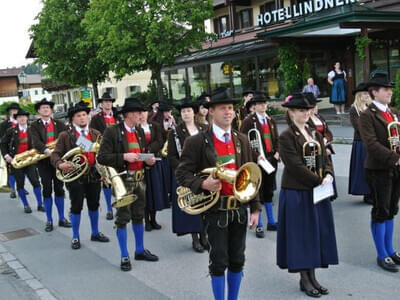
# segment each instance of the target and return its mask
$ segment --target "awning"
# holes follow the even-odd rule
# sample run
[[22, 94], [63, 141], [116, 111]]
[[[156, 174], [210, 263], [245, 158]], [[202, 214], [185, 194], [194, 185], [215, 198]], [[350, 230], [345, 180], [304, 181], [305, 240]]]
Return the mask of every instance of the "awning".
[[301, 37], [320, 36], [339, 36], [354, 35], [360, 33], [360, 28], [365, 27], [374, 30], [393, 29], [400, 28], [400, 11], [391, 12], [378, 10], [358, 4], [353, 4], [347, 6], [316, 13], [300, 18], [294, 23], [275, 29], [267, 29], [256, 36], [261, 39], [274, 38]]

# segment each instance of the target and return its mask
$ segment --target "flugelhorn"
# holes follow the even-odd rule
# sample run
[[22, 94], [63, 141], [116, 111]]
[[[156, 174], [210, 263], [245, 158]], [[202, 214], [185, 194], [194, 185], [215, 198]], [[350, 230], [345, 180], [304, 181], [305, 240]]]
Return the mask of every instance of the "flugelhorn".
[[321, 178], [323, 178], [323, 168], [322, 153], [322, 149], [320, 143], [314, 140], [310, 141], [308, 141], [303, 144], [303, 160], [307, 168]]
[[[218, 163], [217, 163], [216, 167], [211, 168], [207, 168], [201, 171], [200, 175], [204, 177], [210, 175], [214, 178], [217, 178], [225, 182], [232, 184], [234, 195], [232, 196], [242, 203], [246, 203], [255, 197], [260, 187], [262, 178], [260, 168], [254, 162], [249, 162], [245, 164], [237, 170], [225, 168], [224, 165], [231, 163], [231, 160], [223, 165]], [[177, 201], [180, 208], [187, 213], [193, 215], [199, 214], [209, 209], [216, 204], [220, 196], [220, 192], [204, 192], [199, 194], [195, 194], [187, 187], [178, 186], [177, 191], [178, 197]]]
[[36, 149], [34, 149], [28, 150], [22, 153], [15, 155], [11, 163], [12, 166], [16, 169], [18, 169], [26, 167], [35, 163], [39, 161], [49, 157], [54, 149], [57, 142], [57, 140], [54, 141], [47, 144], [46, 143], [46, 148], [50, 150], [50, 153], [46, 153], [42, 154]]
[[390, 146], [390, 150], [393, 152], [400, 154], [400, 136], [399, 138], [400, 130], [400, 122], [396, 121], [392, 121], [394, 122], [391, 122], [387, 125], [388, 137], [389, 142]]

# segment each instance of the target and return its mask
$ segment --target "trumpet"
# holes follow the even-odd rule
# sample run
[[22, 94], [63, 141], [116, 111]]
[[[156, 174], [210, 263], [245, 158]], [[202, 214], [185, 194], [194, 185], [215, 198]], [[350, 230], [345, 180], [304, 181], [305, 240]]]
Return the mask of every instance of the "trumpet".
[[[211, 168], [207, 168], [201, 171], [202, 177], [211, 175], [214, 178], [218, 178], [225, 182], [232, 184], [234, 193], [231, 197], [236, 199], [242, 203], [246, 203], [255, 197], [259, 190], [261, 183], [262, 177], [260, 169], [255, 163], [251, 162], [246, 163], [238, 170], [232, 170], [224, 167], [225, 164], [231, 163], [231, 160], [228, 163], [222, 164], [217, 163], [216, 167]], [[180, 208], [187, 213], [193, 215], [199, 214], [207, 210], [216, 204], [219, 198], [220, 192], [204, 192], [199, 194], [195, 194], [187, 187], [178, 186], [177, 190], [178, 197], [177, 201]]]
[[303, 160], [307, 168], [321, 178], [323, 178], [323, 168], [322, 153], [322, 149], [320, 143], [314, 140], [312, 141], [308, 141], [303, 144]]
[[399, 137], [400, 131], [400, 122], [396, 121], [392, 121], [394, 122], [391, 122], [387, 125], [388, 137], [389, 142], [390, 146], [390, 150], [393, 152], [400, 154], [400, 135]]
[[34, 149], [28, 150], [22, 153], [15, 155], [11, 163], [12, 166], [16, 169], [20, 169], [26, 167], [35, 163], [41, 160], [48, 158], [51, 154], [55, 147], [57, 142], [57, 140], [54, 141], [47, 144], [46, 143], [46, 148], [50, 150], [50, 153], [48, 153], [40, 154], [38, 150]]
[[259, 131], [256, 126], [256, 123], [254, 123], [254, 128], [250, 129], [248, 132], [248, 137], [249, 143], [252, 149], [253, 150], [259, 153], [259, 155], [263, 157], [264, 158], [263, 160], [259, 159], [258, 164], [268, 173], [266, 174], [270, 174], [275, 171], [275, 167], [271, 164], [270, 164], [266, 158], [266, 156], [263, 147], [263, 143], [260, 132]]

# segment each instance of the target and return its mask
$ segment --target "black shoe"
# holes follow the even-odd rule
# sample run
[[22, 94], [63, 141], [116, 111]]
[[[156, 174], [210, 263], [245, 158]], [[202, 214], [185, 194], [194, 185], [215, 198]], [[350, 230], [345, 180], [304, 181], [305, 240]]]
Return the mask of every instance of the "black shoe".
[[390, 256], [390, 257], [396, 265], [400, 265], [400, 254], [399, 252], [395, 252], [394, 254]]
[[145, 249], [143, 253], [137, 254], [139, 253], [135, 253], [135, 260], [155, 261], [158, 261], [158, 257], [150, 252], [149, 250]]
[[162, 228], [161, 224], [160, 226], [154, 219], [154, 221], [150, 221], [150, 223], [152, 227], [152, 229], [158, 230]]
[[45, 230], [46, 232], [50, 232], [53, 231], [53, 223], [51, 222], [46, 222]]
[[59, 220], [58, 224], [60, 227], [71, 228], [72, 226], [70, 222], [66, 219], [64, 219], [60, 221]]
[[27, 213], [32, 213], [32, 210], [30, 206], [24, 206], [24, 212]]
[[310, 290], [307, 290], [304, 286], [301, 280], [300, 281], [300, 290], [306, 294], [307, 296], [317, 298], [321, 297], [321, 294], [319, 290], [314, 288]]
[[316, 288], [320, 293], [322, 295], [327, 295], [329, 294], [329, 290], [326, 288], [322, 286]]
[[371, 196], [369, 195], [364, 195], [363, 200], [364, 203], [372, 205], [374, 204], [374, 202]]
[[204, 249], [199, 240], [195, 241], [193, 241], [192, 244], [192, 248], [193, 248], [195, 252], [199, 253], [203, 253], [204, 251]]
[[104, 234], [100, 232], [96, 235], [91, 235], [91, 241], [105, 242], [109, 242], [109, 238], [104, 235]]
[[399, 271], [397, 266], [396, 265], [393, 261], [391, 257], [387, 257], [383, 259], [381, 259], [377, 258], [377, 262], [378, 266], [379, 266], [383, 269], [390, 272], [397, 272]]
[[108, 220], [113, 220], [114, 216], [113, 217], [113, 213], [114, 212], [110, 211], [108, 213], [107, 211], [106, 218]]
[[73, 240], [72, 238], [71, 244], [71, 248], [75, 250], [80, 249], [81, 246], [79, 238], [74, 238]]
[[29, 195], [29, 192], [28, 191], [24, 189], [25, 195]]
[[200, 243], [203, 247], [205, 251], [208, 251], [210, 247], [208, 241], [207, 237], [205, 237], [203, 238], [200, 234]]
[[256, 237], [259, 238], [263, 238], [265, 237], [264, 228], [262, 227], [257, 227], [255, 231], [256, 233]]
[[16, 197], [16, 192], [14, 191], [13, 190], [10, 194], [10, 198], [15, 199]]
[[41, 205], [40, 204], [37, 208], [38, 211], [45, 212], [45, 210], [43, 206]]
[[152, 231], [153, 228], [151, 224], [149, 223], [145, 223], [145, 231], [149, 232]]
[[277, 224], [269, 224], [268, 222], [267, 227], [267, 231], [277, 231], [277, 225], [279, 224], [275, 223]]
[[129, 257], [123, 257], [122, 259], [121, 257], [121, 262], [120, 267], [122, 271], [130, 271], [132, 268], [131, 262]]

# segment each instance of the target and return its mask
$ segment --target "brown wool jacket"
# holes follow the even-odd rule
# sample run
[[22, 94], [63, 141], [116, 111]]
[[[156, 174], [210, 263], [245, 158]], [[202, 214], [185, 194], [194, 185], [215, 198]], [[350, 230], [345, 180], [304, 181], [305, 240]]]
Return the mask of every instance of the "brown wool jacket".
[[[325, 147], [330, 150], [332, 154], [335, 154], [331, 143], [333, 140], [333, 135], [329, 128], [327, 123], [326, 121], [321, 115], [317, 114], [316, 116], [322, 123], [323, 127], [323, 131], [322, 135], [324, 139], [325, 137], [328, 143], [330, 143]], [[316, 129], [316, 127], [311, 118], [310, 118], [308, 122], [308, 124], [312, 129]]]
[[[118, 173], [119, 172], [125, 171], [127, 167], [127, 162], [123, 158], [123, 154], [129, 152], [128, 144], [127, 139], [125, 135], [125, 130], [123, 121], [119, 124], [115, 125], [109, 127], [105, 129], [99, 152], [97, 156], [97, 159], [100, 164], [112, 167], [116, 169]], [[145, 140], [144, 133], [143, 129], [136, 125], [136, 130], [139, 146], [143, 154], [145, 151]]]
[[[196, 195], [204, 191], [201, 187], [202, 183], [205, 179], [197, 176], [203, 169], [216, 166], [216, 153], [213, 145], [212, 144], [212, 128], [193, 136], [186, 138], [183, 148], [181, 159], [176, 172], [177, 184], [190, 188]], [[233, 129], [232, 132], [232, 136], [236, 152], [236, 163], [238, 167], [242, 166], [245, 163], [253, 161], [250, 146], [246, 136]], [[261, 205], [257, 196], [249, 202], [251, 212], [253, 212], [261, 210]]]
[[[280, 156], [284, 164], [281, 186], [283, 188], [301, 190], [310, 190], [322, 183], [322, 179], [319, 176], [309, 170], [303, 162], [303, 145], [306, 141], [305, 137], [300, 132], [296, 126], [292, 124], [279, 136], [280, 152]], [[323, 171], [323, 176], [329, 173], [333, 176], [334, 173], [329, 159], [326, 153], [326, 149], [323, 142], [323, 138], [316, 130], [309, 128], [308, 130], [312, 137], [315, 133], [315, 139], [320, 143], [322, 151]]]
[[[250, 129], [254, 129], [255, 125], [260, 134], [262, 142], [263, 149], [265, 154], [267, 155], [266, 147], [264, 142], [262, 130], [261, 125], [257, 116], [256, 113], [252, 113], [243, 121], [242, 126], [240, 131], [247, 136]], [[273, 118], [269, 118], [268, 120], [268, 124], [270, 127], [272, 147], [272, 154], [274, 154], [279, 151], [279, 146], [278, 139], [279, 137], [275, 120]], [[252, 151], [253, 155], [253, 160], [256, 161], [259, 155], [259, 153], [255, 151]]]
[[[50, 157], [50, 160], [53, 166], [56, 168], [63, 162], [62, 159], [63, 155], [73, 148], [77, 147], [76, 143], [75, 145], [76, 140], [75, 133], [75, 129], [71, 127], [64, 131], [59, 134], [56, 146]], [[89, 133], [91, 137], [91, 142], [96, 142], [97, 138], [100, 136], [100, 132], [94, 129], [89, 128]]]
[[[40, 119], [38, 119], [31, 124], [31, 129], [33, 144], [33, 148], [37, 149], [40, 153], [44, 153], [44, 151], [46, 148], [46, 132], [43, 121]], [[60, 133], [67, 130], [68, 129], [67, 127], [62, 121], [51, 119], [53, 123], [54, 129], [54, 138], [57, 139]]]
[[[18, 125], [15, 127], [8, 128], [5, 134], [1, 140], [0, 149], [1, 149], [1, 153], [3, 157], [7, 154], [8, 154], [12, 157], [13, 157], [17, 154], [18, 148], [20, 142], [19, 137], [19, 127]], [[32, 136], [32, 132], [30, 127], [28, 125], [28, 145], [29, 149], [28, 150], [33, 148]]]
[[163, 141], [161, 128], [158, 123], [155, 123], [149, 122], [150, 131], [151, 135], [151, 140], [149, 144], [148, 145], [145, 141], [145, 151], [151, 153], [155, 153], [153, 154], [158, 155], [163, 146]]
[[[175, 134], [173, 130], [171, 129], [168, 134], [168, 159], [173, 170], [176, 170], [179, 164], [180, 160], [179, 154], [176, 145]], [[182, 150], [186, 138], [190, 137], [189, 131], [187, 129], [184, 123], [182, 121], [176, 128], [176, 134], [177, 134]], [[199, 131], [200, 132], [208, 129], [208, 126], [203, 124], [202, 125], [198, 124], [196, 124], [196, 126]]]
[[[103, 113], [102, 111], [93, 116], [89, 125], [90, 128], [93, 128], [97, 130], [98, 130], [102, 135], [107, 127], [107, 126], [104, 120]], [[117, 124], [121, 122], [121, 118], [120, 117], [117, 113], [116, 109], [113, 109], [113, 115]]]
[[354, 129], [353, 141], [354, 140], [361, 140], [359, 129], [359, 119], [360, 117], [358, 113], [357, 114], [357, 109], [353, 106], [352, 106], [349, 111], [349, 115], [350, 121]]
[[[394, 167], [400, 158], [399, 154], [395, 153], [391, 151], [388, 139], [387, 123], [377, 107], [372, 102], [365, 111], [361, 113], [359, 121], [359, 129], [361, 137], [367, 151], [367, 156], [365, 162], [365, 168], [373, 170], [387, 170], [390, 168]], [[399, 119], [399, 113], [391, 107], [391, 112], [395, 118]]]

